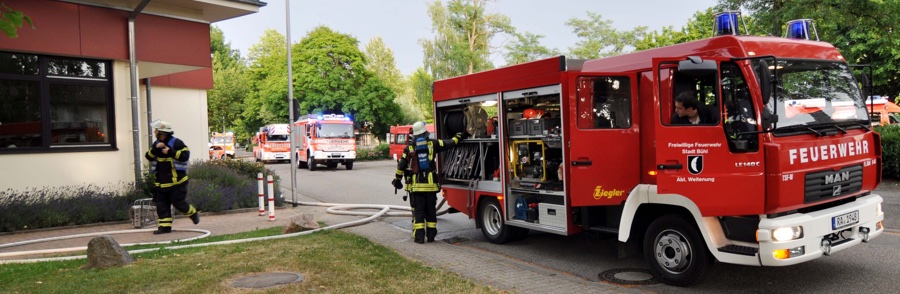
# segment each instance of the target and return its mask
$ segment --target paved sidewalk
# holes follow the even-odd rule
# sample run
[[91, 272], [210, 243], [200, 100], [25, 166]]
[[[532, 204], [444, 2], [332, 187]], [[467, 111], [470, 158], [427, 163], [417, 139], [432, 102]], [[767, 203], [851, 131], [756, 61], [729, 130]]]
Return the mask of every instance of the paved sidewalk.
[[[439, 241], [434, 243], [418, 244], [412, 242], [409, 231], [380, 220], [343, 230], [364, 236], [372, 241], [394, 249], [406, 257], [434, 267], [458, 273], [478, 283], [509, 292], [521, 293], [645, 293], [639, 289], [627, 288], [588, 280], [551, 269], [538, 266], [515, 259]], [[329, 214], [325, 211], [325, 207], [301, 206], [294, 208], [287, 204], [287, 208], [276, 210], [276, 221], [269, 222], [267, 216], [258, 216], [256, 210], [202, 216], [200, 224], [194, 225], [186, 218], [176, 218], [173, 227], [174, 233], [157, 236], [150, 232], [133, 229], [130, 223], [121, 223], [23, 233], [0, 235], [0, 245], [28, 240], [88, 233], [132, 230], [136, 233], [111, 235], [121, 244], [163, 241], [195, 237], [202, 234], [178, 229], [201, 229], [210, 231], [213, 236], [286, 225], [291, 217], [304, 213], [314, 213], [318, 220], [330, 225], [363, 218], [359, 216], [348, 216]], [[0, 249], [0, 253], [86, 246], [91, 237], [84, 237]], [[21, 259], [29, 256], [2, 257], [0, 260]]]

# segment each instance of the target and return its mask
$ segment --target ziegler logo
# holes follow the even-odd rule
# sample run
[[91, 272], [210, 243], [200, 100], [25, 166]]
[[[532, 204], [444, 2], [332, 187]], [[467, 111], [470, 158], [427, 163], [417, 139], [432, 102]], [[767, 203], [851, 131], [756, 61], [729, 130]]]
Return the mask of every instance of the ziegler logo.
[[850, 172], [837, 172], [825, 176], [825, 185], [841, 182], [846, 181], [850, 179]]

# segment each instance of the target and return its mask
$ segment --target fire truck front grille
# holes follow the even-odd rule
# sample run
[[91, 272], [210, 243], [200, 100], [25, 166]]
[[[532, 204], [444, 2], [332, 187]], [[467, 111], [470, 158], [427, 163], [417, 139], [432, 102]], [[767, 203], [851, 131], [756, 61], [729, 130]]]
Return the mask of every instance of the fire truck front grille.
[[863, 175], [863, 170], [862, 165], [855, 165], [851, 166], [845, 166], [838, 170], [827, 170], [807, 173], [805, 176], [805, 186], [804, 203], [811, 203], [851, 194], [861, 190]]

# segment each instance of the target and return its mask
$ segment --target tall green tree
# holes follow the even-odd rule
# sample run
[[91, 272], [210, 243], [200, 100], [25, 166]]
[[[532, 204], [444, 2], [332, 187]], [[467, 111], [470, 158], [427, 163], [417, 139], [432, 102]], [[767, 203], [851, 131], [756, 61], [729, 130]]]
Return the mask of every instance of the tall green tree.
[[401, 113], [399, 106], [394, 102], [395, 92], [372, 72], [366, 69], [367, 64], [365, 55], [359, 48], [359, 42], [352, 36], [334, 31], [327, 27], [321, 26], [314, 29], [296, 45], [292, 46], [293, 64], [296, 72], [295, 93], [301, 98], [300, 109], [301, 113], [338, 113], [351, 114], [359, 127], [369, 128], [374, 134], [383, 134], [388, 132], [391, 125], [400, 123]]
[[870, 77], [875, 87], [873, 94], [889, 95], [895, 97], [900, 95], [900, 39], [898, 35], [900, 16], [900, 1], [852, 1], [830, 0], [719, 0], [721, 6], [740, 8], [749, 12], [755, 21], [747, 23], [752, 29], [773, 36], [783, 36], [785, 25], [788, 20], [807, 18], [814, 20], [820, 40], [833, 44], [842, 54], [849, 64], [869, 64], [873, 66], [874, 77]]
[[241, 121], [242, 127], [250, 133], [254, 133], [263, 125], [273, 123], [289, 123], [289, 117], [286, 46], [286, 37], [273, 29], [267, 29], [258, 43], [252, 45], [248, 51], [250, 87], [250, 92], [244, 102], [244, 108]]
[[237, 132], [238, 137], [249, 137], [248, 130], [238, 127], [242, 118], [244, 100], [248, 97], [250, 89], [250, 81], [246, 73], [247, 67], [238, 50], [231, 48], [230, 42], [226, 42], [222, 30], [212, 25], [210, 31], [214, 87], [207, 94], [208, 122], [213, 131], [231, 130]]
[[621, 31], [616, 29], [611, 20], [605, 20], [600, 13], [595, 13], [587, 11], [588, 19], [570, 18], [565, 25], [572, 27], [573, 31], [580, 39], [574, 47], [569, 48], [570, 53], [576, 58], [587, 59], [593, 59], [626, 53], [633, 49], [637, 41], [643, 38], [647, 31], [647, 27], [643, 26], [636, 27], [632, 30]]
[[434, 82], [434, 78], [422, 67], [419, 67], [409, 78], [411, 87], [415, 98], [415, 106], [420, 110], [423, 115], [423, 119], [428, 122], [433, 122], [434, 118], [432, 110], [432, 86]]
[[490, 43], [493, 38], [501, 33], [511, 34], [515, 31], [506, 15], [486, 12], [486, 4], [491, 0], [450, 0], [445, 7], [440, 1], [432, 2], [427, 10], [432, 21], [432, 29], [435, 34], [433, 38], [419, 40], [425, 53], [424, 62], [425, 67], [435, 79], [442, 79], [494, 68], [490, 60], [491, 48]]
[[415, 98], [409, 85], [408, 81], [401, 73], [397, 67], [393, 51], [385, 45], [381, 37], [379, 36], [370, 40], [365, 46], [366, 64], [366, 69], [372, 72], [388, 86], [395, 94], [394, 102], [399, 105], [403, 114], [402, 123], [409, 123], [421, 119], [423, 116], [415, 104]]
[[34, 26], [31, 18], [20, 11], [10, 8], [2, 2], [0, 2], [0, 30], [9, 38], [18, 38], [18, 29], [22, 27], [26, 23], [34, 29]]
[[560, 55], [560, 52], [556, 48], [551, 49], [540, 44], [540, 39], [545, 37], [545, 36], [528, 32], [514, 34], [517, 38], [512, 42], [505, 46], [507, 51], [504, 55], [507, 65], [511, 65], [518, 64], [554, 56]]

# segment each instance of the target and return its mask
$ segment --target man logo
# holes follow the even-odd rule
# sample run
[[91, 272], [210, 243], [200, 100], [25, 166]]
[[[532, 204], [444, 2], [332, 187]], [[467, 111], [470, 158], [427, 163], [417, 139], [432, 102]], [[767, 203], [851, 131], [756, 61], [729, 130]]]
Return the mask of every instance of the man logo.
[[696, 175], [701, 173], [703, 169], [703, 156], [688, 156], [688, 171], [692, 174]]
[[850, 179], [850, 174], [849, 170], [844, 172], [838, 172], [831, 174], [825, 176], [825, 183], [826, 185], [840, 182], [846, 181]]
[[842, 189], [841, 185], [836, 185], [834, 186], [833, 187], [832, 196], [838, 196], [842, 193]]

